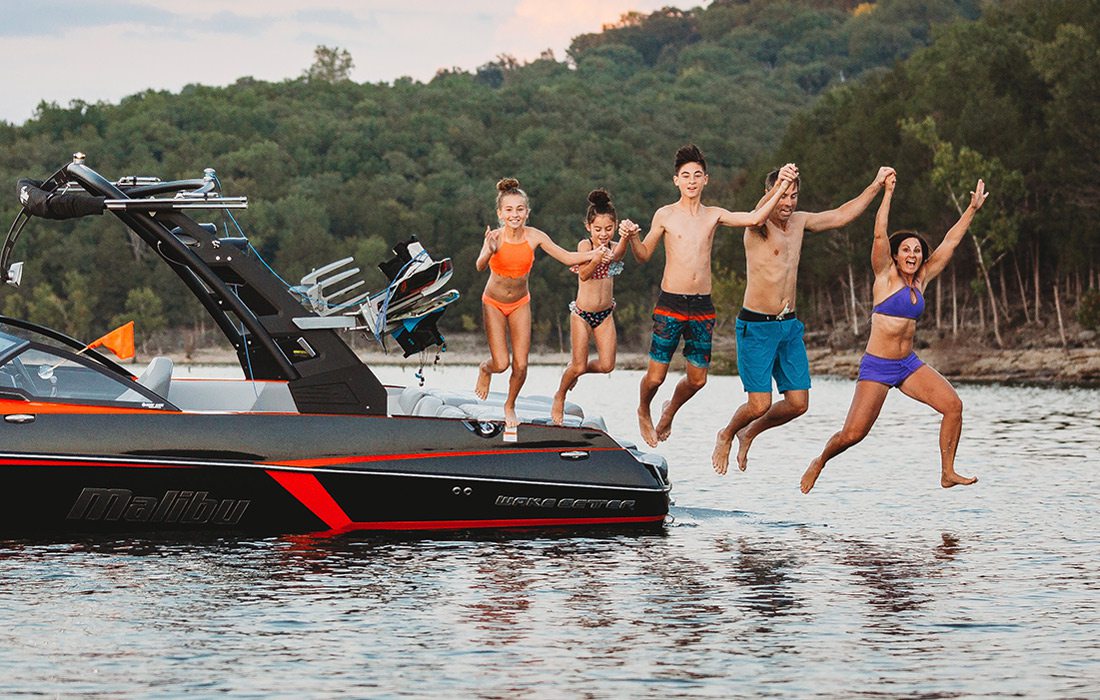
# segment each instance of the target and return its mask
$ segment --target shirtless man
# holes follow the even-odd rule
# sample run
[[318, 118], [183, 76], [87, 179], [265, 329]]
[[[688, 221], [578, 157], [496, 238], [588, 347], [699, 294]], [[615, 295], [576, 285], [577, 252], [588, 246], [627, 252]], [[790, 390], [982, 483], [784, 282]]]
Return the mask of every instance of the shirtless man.
[[[738, 439], [737, 465], [744, 472], [751, 443], [761, 432], [784, 424], [803, 414], [808, 408], [810, 381], [808, 360], [803, 339], [804, 327], [795, 314], [797, 272], [804, 232], [832, 230], [847, 225], [867, 208], [894, 170], [885, 166], [880, 168], [874, 181], [858, 196], [835, 209], [816, 213], [796, 211], [800, 182], [798, 178], [782, 196], [763, 227], [747, 228], [744, 234], [747, 268], [746, 292], [736, 325], [738, 371], [749, 400], [737, 409], [726, 426], [718, 432], [712, 459], [714, 470], [721, 476], [727, 472], [733, 437]], [[765, 186], [770, 190], [783, 171], [774, 171], [766, 177]], [[772, 404], [772, 378], [784, 399]]]
[[[687, 145], [676, 151], [673, 182], [681, 193], [678, 201], [660, 208], [654, 215], [650, 230], [641, 240], [639, 226], [627, 219], [620, 224], [620, 232], [629, 237], [631, 250], [639, 263], [649, 261], [663, 237], [666, 256], [660, 294], [653, 315], [654, 324], [647, 375], [641, 381], [638, 414], [640, 433], [651, 448], [669, 437], [674, 416], [680, 407], [705, 385], [710, 361], [715, 312], [710, 295], [712, 287], [711, 258], [715, 231], [719, 225], [738, 227], [763, 225], [781, 197], [798, 175], [793, 163], [783, 167], [773, 186], [757, 209], [749, 213], [729, 211], [723, 208], [703, 205], [700, 200], [708, 178], [704, 156], [695, 145]], [[654, 426], [651, 415], [651, 402], [667, 375], [669, 364], [682, 336], [684, 340], [684, 355], [687, 362], [685, 377], [678, 382], [671, 400], [665, 403], [658, 424]]]

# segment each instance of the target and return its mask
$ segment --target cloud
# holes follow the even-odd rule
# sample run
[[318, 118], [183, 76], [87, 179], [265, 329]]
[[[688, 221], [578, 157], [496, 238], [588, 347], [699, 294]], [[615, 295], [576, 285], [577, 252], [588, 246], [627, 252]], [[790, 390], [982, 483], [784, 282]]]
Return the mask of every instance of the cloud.
[[227, 85], [245, 76], [274, 81], [297, 78], [312, 62], [317, 44], [348, 49], [355, 63], [352, 79], [363, 82], [388, 82], [404, 75], [427, 82], [441, 67], [471, 71], [505, 52], [528, 62], [550, 47], [561, 60], [573, 36], [595, 31], [629, 11], [649, 12], [668, 4], [668, 0], [422, 0], [311, 0], [310, 4], [287, 0], [186, 0], [99, 0], [93, 3], [50, 4], [25, 1], [0, 0], [0, 120], [19, 122], [30, 117], [40, 100], [65, 105], [77, 99], [87, 102], [112, 101], [149, 89], [176, 91], [188, 84]]
[[[511, 15], [500, 25], [495, 34], [496, 42], [503, 47], [498, 53], [510, 53], [520, 59], [536, 57], [542, 49], [550, 47], [565, 50], [573, 38], [581, 34], [600, 31], [605, 24], [615, 23], [625, 14], [632, 11], [648, 13], [670, 4], [667, 0], [603, 0], [599, 3], [588, 0], [557, 0], [552, 3], [541, 0], [518, 0]], [[556, 58], [563, 59], [565, 55], [559, 54]]]

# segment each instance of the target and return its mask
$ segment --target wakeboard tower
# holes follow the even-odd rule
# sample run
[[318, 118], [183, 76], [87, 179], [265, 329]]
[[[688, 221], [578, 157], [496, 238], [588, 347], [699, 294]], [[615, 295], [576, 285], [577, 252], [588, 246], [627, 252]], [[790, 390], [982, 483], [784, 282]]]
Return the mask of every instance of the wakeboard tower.
[[[516, 407], [523, 423], [517, 443], [501, 441], [503, 393], [482, 400], [470, 393], [383, 385], [341, 336], [351, 331], [391, 334], [408, 354], [442, 341], [435, 323], [458, 294], [445, 288], [452, 269], [450, 259], [433, 260], [415, 239], [400, 243], [382, 267], [388, 281], [384, 290], [366, 292], [350, 259], [312, 271], [297, 286], [284, 283], [237, 226], [230, 210], [246, 208], [246, 198], [222, 196], [215, 172], [209, 169], [199, 179], [168, 181], [132, 175], [111, 181], [89, 167], [80, 154], [46, 180], [19, 182], [20, 210], [0, 250], [0, 279], [18, 287], [25, 271], [11, 254], [28, 221], [112, 214], [156, 254], [192, 294], [236, 350], [244, 379], [197, 379], [175, 376], [171, 359], [158, 356], [136, 374], [84, 342], [31, 321], [0, 316], [0, 488], [13, 499], [0, 513], [0, 534], [243, 530], [274, 533], [553, 527], [660, 527], [668, 511], [670, 486], [664, 459], [610, 436], [600, 418], [567, 401], [564, 427], [549, 424], [549, 397], [520, 397]], [[214, 215], [227, 217], [234, 229], [206, 221]]]

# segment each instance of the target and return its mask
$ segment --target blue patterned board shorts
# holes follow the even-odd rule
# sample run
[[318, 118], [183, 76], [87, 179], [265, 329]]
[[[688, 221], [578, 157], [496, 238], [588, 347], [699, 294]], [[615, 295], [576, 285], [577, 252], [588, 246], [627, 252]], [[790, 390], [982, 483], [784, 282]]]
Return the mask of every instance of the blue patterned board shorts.
[[712, 339], [716, 316], [710, 295], [686, 295], [669, 293], [662, 290], [652, 316], [654, 322], [649, 357], [658, 363], [669, 364], [682, 336], [684, 342], [683, 355], [690, 364], [705, 369], [709, 367], [711, 360]]

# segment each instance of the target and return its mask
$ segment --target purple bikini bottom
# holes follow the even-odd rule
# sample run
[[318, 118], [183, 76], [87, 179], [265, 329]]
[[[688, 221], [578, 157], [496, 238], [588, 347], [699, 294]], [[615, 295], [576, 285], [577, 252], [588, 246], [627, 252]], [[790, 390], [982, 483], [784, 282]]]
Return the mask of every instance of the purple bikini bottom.
[[858, 380], [863, 381], [873, 381], [893, 387], [898, 387], [910, 376], [924, 364], [917, 356], [914, 351], [902, 359], [888, 359], [865, 353], [861, 359]]

